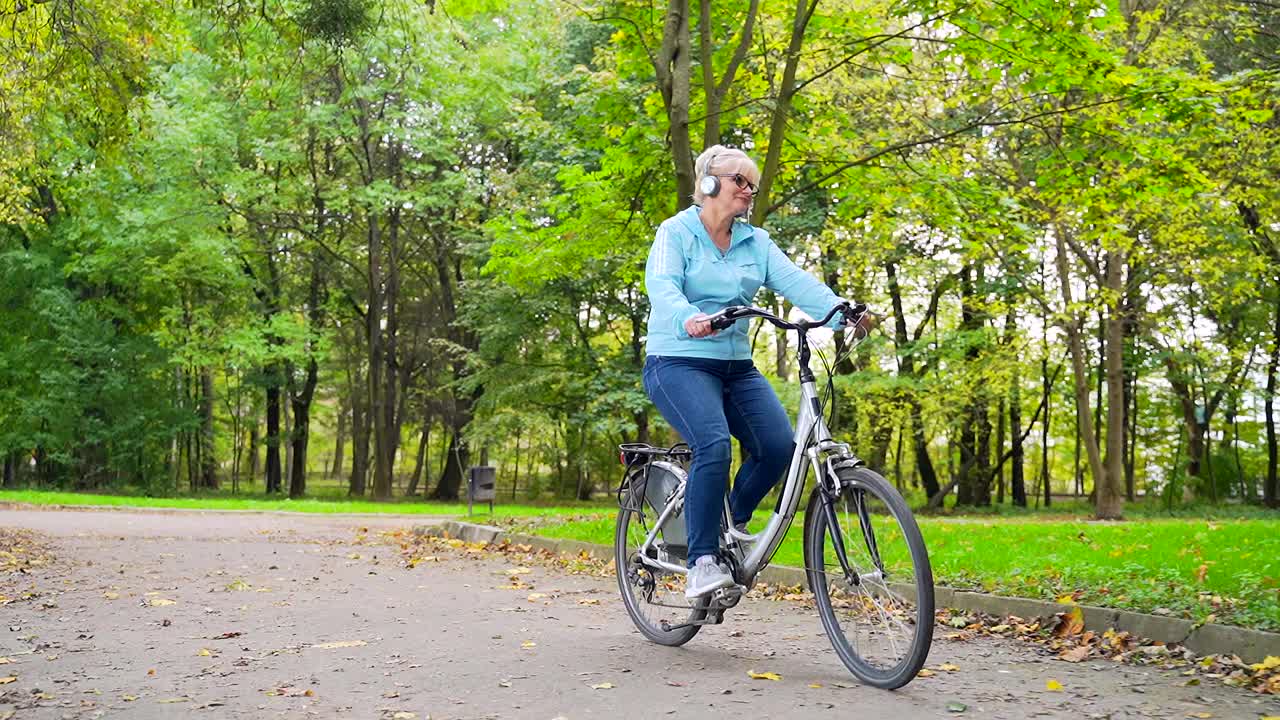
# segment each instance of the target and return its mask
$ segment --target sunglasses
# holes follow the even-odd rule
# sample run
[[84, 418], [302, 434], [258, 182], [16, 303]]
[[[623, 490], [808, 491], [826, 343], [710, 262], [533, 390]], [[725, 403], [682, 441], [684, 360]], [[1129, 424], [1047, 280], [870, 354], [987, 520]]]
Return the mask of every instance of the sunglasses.
[[739, 189], [749, 189], [753, 196], [757, 191], [757, 185], [740, 173], [735, 173], [728, 175], [718, 175], [717, 177], [733, 179], [732, 180]]

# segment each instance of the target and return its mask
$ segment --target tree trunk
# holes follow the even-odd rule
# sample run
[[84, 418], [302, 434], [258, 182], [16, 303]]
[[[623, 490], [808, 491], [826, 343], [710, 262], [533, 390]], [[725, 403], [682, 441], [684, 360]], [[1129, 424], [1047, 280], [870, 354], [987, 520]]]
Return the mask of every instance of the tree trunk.
[[[1107, 398], [1106, 433], [1106, 467], [1103, 475], [1095, 479], [1095, 514], [1100, 519], [1122, 519], [1124, 499], [1120, 486], [1123, 470], [1126, 425], [1124, 421], [1124, 348], [1125, 314], [1119, 307], [1111, 307], [1106, 322], [1106, 342], [1105, 359]], [[1119, 303], [1123, 293], [1123, 270], [1126, 256], [1115, 250], [1108, 252], [1106, 267], [1106, 283], [1112, 302]]]
[[16, 487], [16, 474], [15, 470], [16, 462], [16, 452], [11, 451], [4, 454], [3, 467], [3, 480], [0, 486], [7, 489]]
[[432, 495], [432, 499], [439, 500], [458, 500], [460, 496], [460, 489], [463, 483], [463, 477], [464, 469], [469, 466], [470, 462], [469, 448], [462, 438], [459, 426], [455, 424], [452, 430], [449, 447], [446, 456], [445, 468], [440, 480]]
[[[896, 351], [899, 358], [899, 370], [902, 376], [914, 379], [918, 377], [913, 354], [914, 348], [910, 347], [900, 288], [896, 273], [896, 265], [892, 262], [886, 262], [884, 266], [886, 270], [889, 290], [894, 314]], [[940, 488], [932, 461], [928, 452], [928, 442], [926, 437], [921, 404], [916, 396], [910, 395], [908, 402], [910, 408], [912, 428], [912, 441], [919, 477], [927, 497], [932, 498], [939, 493]]]
[[1047, 332], [1044, 337], [1044, 342], [1042, 364], [1042, 403], [1045, 407], [1045, 415], [1042, 427], [1041, 442], [1041, 477], [1043, 493], [1044, 506], [1048, 508], [1051, 504], [1051, 476], [1049, 470], [1049, 448], [1050, 422], [1052, 409], [1051, 402], [1052, 380], [1048, 371], [1048, 357]]
[[417, 490], [422, 478], [425, 465], [430, 436], [430, 418], [424, 418], [420, 437], [420, 441], [416, 455], [414, 467], [406, 493], [406, 496], [413, 496], [417, 494]]
[[312, 406], [314, 395], [318, 380], [318, 366], [314, 354], [308, 360], [307, 371], [302, 391], [294, 397], [292, 402], [294, 423], [292, 435], [293, 465], [290, 477], [290, 497], [296, 499], [305, 496], [308, 459], [310, 411]]
[[293, 416], [292, 399], [294, 395], [294, 369], [291, 362], [285, 364], [285, 374], [286, 380], [282, 389], [281, 407], [282, 429], [282, 442], [284, 446], [284, 466], [283, 479], [291, 481], [294, 467]]
[[[1103, 462], [1090, 410], [1089, 374], [1081, 335], [1080, 318], [1069, 310], [1073, 306], [1066, 242], [1063, 226], [1059, 225], [1054, 229], [1057, 249], [1056, 263], [1064, 306], [1069, 316], [1063, 324], [1067, 337], [1073, 372], [1077, 420], [1081, 426], [1081, 442], [1085, 444], [1090, 470], [1096, 482], [1105, 482]], [[1102, 513], [1100, 508], [1094, 508], [1100, 518], [1111, 517]]]
[[753, 207], [751, 220], [753, 225], [762, 226], [770, 211], [770, 200], [773, 183], [780, 165], [781, 155], [788, 124], [792, 122], [792, 102], [798, 90], [796, 80], [798, 66], [801, 61], [801, 51], [807, 26], [816, 8], [817, 0], [795, 0], [788, 46], [782, 77], [777, 86], [776, 98], [773, 103], [767, 150], [760, 183]]
[[204, 367], [200, 369], [201, 379], [201, 389], [200, 410], [202, 422], [201, 427], [201, 443], [200, 458], [201, 486], [205, 489], [218, 489], [218, 482], [216, 471], [217, 465], [215, 456], [214, 441], [214, 420], [213, 416], [214, 400], [214, 384], [211, 368]]
[[327, 475], [331, 478], [338, 478], [342, 475], [344, 448], [346, 438], [349, 409], [349, 399], [340, 399], [337, 417], [337, 424], [335, 434], [335, 442], [331, 470]]
[[352, 462], [349, 483], [349, 495], [353, 497], [362, 497], [366, 494], [367, 488], [369, 449], [371, 430], [370, 425], [371, 419], [368, 411], [367, 390], [364, 378], [357, 378], [355, 385], [355, 393], [351, 401]]
[[[1277, 386], [1277, 374], [1280, 369], [1280, 302], [1276, 302], [1274, 313], [1272, 346], [1268, 365], [1266, 390], [1264, 404], [1264, 414], [1267, 448], [1267, 473], [1264, 488], [1264, 503], [1271, 508], [1280, 507], [1280, 494], [1278, 486], [1277, 449], [1277, 436], [1274, 409]], [[1276, 284], [1280, 288], [1280, 280]]]
[[266, 481], [266, 493], [279, 493], [282, 488], [282, 472], [280, 452], [281, 434], [281, 404], [278, 366], [274, 365], [267, 369], [268, 384], [266, 391], [266, 461], [265, 465]]
[[259, 442], [259, 420], [255, 412], [249, 427], [250, 434], [249, 441], [249, 447], [250, 483], [256, 483], [260, 473], [261, 465]]
[[676, 208], [682, 210], [691, 205], [694, 189], [695, 173], [689, 128], [689, 119], [691, 79], [691, 42], [689, 26], [689, 0], [669, 0], [665, 19], [661, 46], [653, 58], [655, 74], [667, 114], [671, 156], [676, 179]]

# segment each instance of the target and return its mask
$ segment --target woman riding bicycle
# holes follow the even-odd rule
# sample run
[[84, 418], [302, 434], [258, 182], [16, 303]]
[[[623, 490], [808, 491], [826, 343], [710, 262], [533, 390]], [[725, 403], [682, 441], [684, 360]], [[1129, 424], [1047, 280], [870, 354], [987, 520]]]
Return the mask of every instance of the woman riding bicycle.
[[[646, 263], [646, 287], [651, 305], [647, 333], [647, 357], [643, 372], [644, 390], [666, 420], [694, 451], [685, 496], [689, 572], [685, 595], [693, 599], [735, 583], [727, 568], [718, 562], [720, 509], [727, 485], [731, 458], [730, 436], [737, 438], [750, 456], [737, 472], [729, 500], [733, 522], [742, 531], [757, 505], [778, 481], [793, 455], [792, 425], [773, 389], [752, 363], [747, 321], [740, 321], [720, 333], [711, 329], [710, 315], [730, 305], [750, 305], [761, 285], [781, 294], [810, 316], [821, 317], [842, 300], [821, 282], [792, 263], [763, 230], [746, 222], [761, 174], [755, 164], [743, 151], [716, 145], [704, 151], [696, 160], [694, 205], [661, 223]], [[857, 327], [864, 333], [870, 329], [871, 317], [865, 314]]]

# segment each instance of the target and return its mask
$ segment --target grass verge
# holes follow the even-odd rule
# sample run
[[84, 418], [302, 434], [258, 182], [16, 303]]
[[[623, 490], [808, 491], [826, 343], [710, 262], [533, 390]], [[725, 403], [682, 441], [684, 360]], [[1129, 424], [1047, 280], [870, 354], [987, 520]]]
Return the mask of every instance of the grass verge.
[[[331, 514], [336, 513], [399, 514], [460, 517], [466, 519], [468, 507], [465, 502], [434, 502], [417, 499], [399, 499], [389, 502], [377, 502], [339, 497], [306, 498], [297, 500], [263, 495], [221, 495], [190, 497], [150, 497], [134, 495], [116, 495], [30, 490], [0, 490], [0, 503], [23, 503], [37, 505], [73, 505], [220, 510], [284, 511]], [[493, 516], [487, 515], [487, 505], [477, 505], [476, 521], [481, 523], [505, 518], [564, 517], [583, 512], [583, 507], [564, 505], [497, 505]]]
[[[1079, 603], [1188, 618], [1200, 622], [1216, 622], [1280, 632], [1280, 520], [1137, 520], [1114, 523], [1078, 521], [1040, 521], [1028, 518], [957, 519], [919, 518], [938, 585], [1012, 596], [1054, 600], [1070, 594]], [[557, 523], [527, 522], [525, 528], [546, 536], [607, 544], [612, 542], [614, 519], [612, 514]], [[773, 562], [802, 568], [801, 530], [804, 515], [799, 515]]]

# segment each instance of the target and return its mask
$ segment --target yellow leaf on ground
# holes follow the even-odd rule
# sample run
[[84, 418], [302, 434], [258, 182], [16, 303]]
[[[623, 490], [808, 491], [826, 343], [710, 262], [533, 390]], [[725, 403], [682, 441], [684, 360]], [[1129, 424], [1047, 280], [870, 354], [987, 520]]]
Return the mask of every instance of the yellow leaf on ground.
[[170, 698], [158, 700], [157, 702], [162, 703], [178, 703], [185, 702], [189, 701], [189, 698], [183, 697], [177, 697], [173, 698]]
[[533, 641], [524, 641], [520, 647], [527, 649], [531, 648], [536, 647], [537, 643]]
[[170, 606], [176, 604], [176, 601], [169, 599], [156, 597], [154, 598], [150, 598], [147, 602], [148, 605], [153, 607], [160, 606]]
[[597, 598], [582, 598], [577, 601], [577, 604], [582, 605], [599, 605], [601, 601]]
[[1251, 668], [1254, 670], [1267, 670], [1280, 667], [1280, 656], [1267, 656], [1262, 663], [1251, 664]]
[[592, 684], [590, 687], [593, 689], [613, 689], [615, 686], [610, 682], [604, 682], [597, 684]]
[[1059, 624], [1054, 632], [1057, 637], [1065, 637], [1080, 634], [1084, 628], [1084, 618], [1082, 609], [1078, 606], [1073, 606], [1070, 611], [1061, 614], [1061, 618]]
[[397, 711], [392, 716], [392, 720], [413, 720], [417, 717], [416, 713], [405, 711]]
[[927, 668], [924, 668], [917, 672], [917, 677], [931, 677], [937, 674], [934, 671]]
[[5, 677], [0, 677], [0, 685], [7, 684], [17, 681], [17, 676], [7, 676]]
[[347, 641], [337, 641], [313, 645], [313, 647], [326, 649], [345, 648], [363, 646], [367, 645], [367, 642], [362, 640], [351, 640]]
[[1053, 692], [1061, 692], [1064, 690], [1064, 686], [1060, 682], [1051, 679], [1046, 682], [1046, 690]]
[[527, 600], [530, 602], [535, 602], [542, 599], [546, 598], [548, 596], [544, 593], [532, 593], [527, 596]]
[[954, 672], [960, 670], [959, 666], [948, 662], [949, 663], [944, 663], [938, 666], [938, 669], [949, 672]]
[[1192, 712], [1188, 713], [1188, 717], [1195, 718], [1206, 719], [1214, 717], [1212, 712], [1203, 711], [1201, 712]]
[[120, 597], [118, 593], [109, 591], [103, 593], [103, 598], [110, 600], [118, 599]]
[[1074, 605], [1075, 603], [1075, 598], [1074, 594], [1068, 594], [1057, 597], [1057, 603], [1063, 604]]
[[213, 655], [213, 652], [207, 648], [201, 648], [197, 653], [198, 656], [207, 657]]
[[811, 683], [807, 686], [811, 688], [819, 689], [823, 687], [822, 684], [818, 683]]
[[775, 681], [780, 681], [783, 677], [773, 672], [768, 672], [758, 673], [753, 670], [749, 670], [748, 675], [753, 679], [759, 679]]
[[13, 659], [6, 657], [0, 657], [0, 665], [13, 663]]

